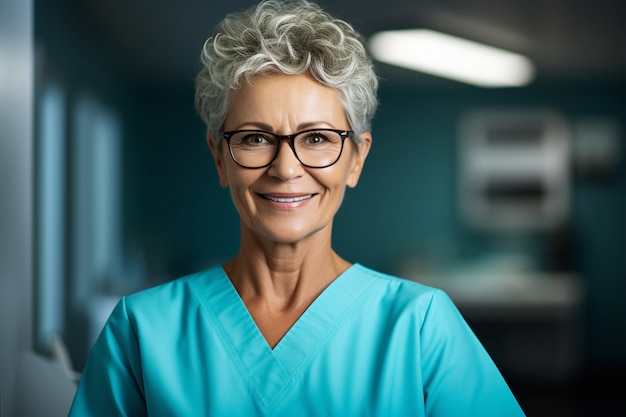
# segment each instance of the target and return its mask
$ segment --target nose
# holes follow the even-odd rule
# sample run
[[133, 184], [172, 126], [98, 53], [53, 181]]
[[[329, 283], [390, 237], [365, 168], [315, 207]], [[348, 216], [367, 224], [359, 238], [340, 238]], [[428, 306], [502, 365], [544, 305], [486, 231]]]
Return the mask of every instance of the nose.
[[276, 157], [269, 167], [268, 172], [269, 175], [283, 180], [287, 180], [299, 177], [304, 172], [304, 168], [297, 158], [289, 140], [284, 138], [279, 145], [279, 150]]

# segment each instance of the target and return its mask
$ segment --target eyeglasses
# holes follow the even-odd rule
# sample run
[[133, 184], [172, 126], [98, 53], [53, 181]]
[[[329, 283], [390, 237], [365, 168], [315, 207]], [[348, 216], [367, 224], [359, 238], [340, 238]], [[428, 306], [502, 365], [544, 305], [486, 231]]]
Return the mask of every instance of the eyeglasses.
[[273, 163], [279, 153], [282, 141], [288, 140], [291, 148], [299, 162], [304, 166], [311, 168], [326, 168], [336, 163], [341, 156], [345, 139], [354, 136], [354, 132], [349, 130], [321, 129], [310, 129], [290, 135], [279, 135], [258, 130], [243, 130], [224, 132], [219, 133], [227, 142], [231, 156], [238, 165], [244, 168], [254, 169], [266, 167]]

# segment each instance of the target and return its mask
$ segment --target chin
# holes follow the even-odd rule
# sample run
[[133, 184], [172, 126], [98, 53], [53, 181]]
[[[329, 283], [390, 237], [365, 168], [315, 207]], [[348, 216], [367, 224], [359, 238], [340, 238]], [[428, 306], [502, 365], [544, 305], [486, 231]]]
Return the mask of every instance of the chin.
[[311, 238], [322, 237], [326, 229], [327, 231], [328, 226], [318, 226], [320, 227], [296, 228], [290, 229], [286, 227], [282, 227], [278, 230], [267, 230], [262, 234], [268, 239], [276, 243], [287, 244], [296, 244]]

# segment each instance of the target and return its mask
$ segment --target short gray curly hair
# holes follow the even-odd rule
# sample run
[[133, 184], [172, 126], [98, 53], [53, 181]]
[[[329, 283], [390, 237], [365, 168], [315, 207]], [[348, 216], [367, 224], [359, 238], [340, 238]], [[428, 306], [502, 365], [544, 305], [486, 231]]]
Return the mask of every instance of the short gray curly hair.
[[296, 74], [308, 73], [317, 81], [336, 90], [341, 100], [349, 122], [359, 141], [359, 133], [371, 131], [371, 121], [376, 110], [378, 81], [373, 69], [373, 64], [366, 51], [362, 37], [348, 22], [332, 17], [317, 5], [304, 0], [294, 1], [266, 0], [247, 10], [229, 15], [217, 26], [212, 36], [205, 41], [201, 56], [202, 67], [196, 79], [196, 109], [207, 126], [208, 131], [217, 139], [229, 109], [231, 93], [256, 75], [277, 73]]

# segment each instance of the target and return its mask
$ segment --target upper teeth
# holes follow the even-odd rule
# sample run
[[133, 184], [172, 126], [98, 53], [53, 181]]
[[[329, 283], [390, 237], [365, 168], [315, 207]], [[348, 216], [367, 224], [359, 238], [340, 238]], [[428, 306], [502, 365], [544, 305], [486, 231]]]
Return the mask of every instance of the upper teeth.
[[312, 197], [312, 193], [308, 195], [301, 196], [290, 198], [281, 198], [268, 195], [264, 195], [264, 198], [277, 202], [286, 203], [301, 201]]

